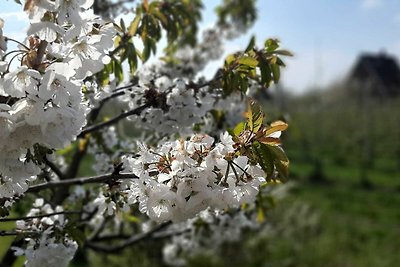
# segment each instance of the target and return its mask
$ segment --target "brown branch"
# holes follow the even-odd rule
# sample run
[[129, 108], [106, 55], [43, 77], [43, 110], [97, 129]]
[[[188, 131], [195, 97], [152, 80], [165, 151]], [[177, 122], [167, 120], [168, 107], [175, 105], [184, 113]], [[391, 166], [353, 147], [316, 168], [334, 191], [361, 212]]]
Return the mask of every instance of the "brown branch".
[[46, 165], [62, 180], [63, 179], [65, 179], [65, 176], [57, 166], [52, 162], [47, 159], [46, 157], [47, 156], [43, 157], [43, 160]]
[[129, 173], [125, 173], [127, 174], [108, 174], [96, 176], [88, 177], [76, 178], [68, 179], [57, 181], [52, 181], [44, 183], [31, 186], [31, 187], [25, 192], [28, 193], [38, 192], [45, 189], [54, 188], [59, 188], [61, 187], [66, 188], [70, 186], [77, 185], [90, 184], [97, 183], [101, 183], [114, 180], [123, 179], [136, 179], [138, 178], [135, 174]]
[[96, 119], [105, 103], [112, 99], [125, 94], [125, 92], [123, 91], [119, 91], [110, 95], [99, 101], [98, 106], [92, 109], [89, 114], [88, 117], [88, 123], [93, 123]]
[[82, 131], [78, 136], [78, 138], [82, 138], [87, 134], [107, 127], [114, 124], [127, 117], [133, 115], [138, 115], [146, 108], [151, 106], [150, 104], [146, 104], [132, 110], [122, 113], [119, 115], [107, 121], [94, 125], [87, 127], [84, 129]]

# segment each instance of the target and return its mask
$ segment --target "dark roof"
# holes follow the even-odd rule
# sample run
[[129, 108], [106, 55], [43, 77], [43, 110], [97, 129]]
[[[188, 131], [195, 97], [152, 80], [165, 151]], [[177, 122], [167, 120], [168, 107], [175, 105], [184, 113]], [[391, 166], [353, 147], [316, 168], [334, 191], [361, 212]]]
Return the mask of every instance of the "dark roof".
[[371, 93], [375, 95], [386, 96], [395, 96], [400, 95], [400, 69], [395, 59], [392, 57], [384, 53], [378, 54], [367, 54], [361, 55], [352, 71], [350, 75], [350, 82], [356, 82], [363, 87], [367, 86], [371, 86]]

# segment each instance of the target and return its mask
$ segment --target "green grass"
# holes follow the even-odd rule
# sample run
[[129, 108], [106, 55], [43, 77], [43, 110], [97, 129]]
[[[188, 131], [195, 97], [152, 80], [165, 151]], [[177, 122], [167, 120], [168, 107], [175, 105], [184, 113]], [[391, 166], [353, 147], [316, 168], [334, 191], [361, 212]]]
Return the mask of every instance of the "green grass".
[[[15, 237], [16, 236], [9, 236], [3, 237], [5, 236], [0, 236], [0, 259], [2, 259], [12, 243], [14, 241]], [[0, 222], [0, 231], [5, 231], [14, 230], [15, 228], [15, 222]], [[21, 264], [19, 260], [12, 266], [21, 266], [23, 265], [23, 261]], [[15, 214], [13, 213], [11, 213], [10, 217], [15, 216]]]
[[[0, 259], [3, 258], [3, 257], [14, 239], [14, 236], [9, 236], [3, 237], [5, 236], [0, 236]], [[0, 231], [4, 231], [11, 230], [15, 229], [15, 223], [11, 222], [0, 222]]]
[[296, 174], [298, 181], [298, 186], [291, 197], [291, 201], [300, 200], [310, 204], [313, 209], [320, 214], [319, 234], [303, 241], [302, 251], [294, 266], [330, 266], [334, 267], [357, 266], [363, 267], [396, 266], [400, 261], [400, 256], [398, 252], [400, 248], [400, 195], [398, 189], [399, 179], [394, 179], [393, 175], [377, 171], [371, 171], [368, 175], [373, 185], [371, 189], [360, 187], [359, 172], [356, 168], [346, 168], [330, 165], [323, 168], [324, 174], [329, 182], [316, 184], [311, 183], [306, 180], [307, 175], [312, 172], [313, 166], [309, 164], [292, 164], [292, 171]]

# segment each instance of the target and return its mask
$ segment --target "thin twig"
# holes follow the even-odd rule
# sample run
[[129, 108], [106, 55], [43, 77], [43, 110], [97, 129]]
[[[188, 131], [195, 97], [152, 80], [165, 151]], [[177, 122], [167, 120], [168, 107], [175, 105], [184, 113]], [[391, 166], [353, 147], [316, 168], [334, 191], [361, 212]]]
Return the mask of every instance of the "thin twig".
[[98, 105], [90, 111], [89, 115], [88, 116], [88, 123], [90, 124], [94, 122], [98, 116], [105, 103], [112, 99], [125, 94], [125, 92], [123, 91], [118, 91], [120, 92], [115, 92], [112, 94], [99, 101]]
[[29, 235], [36, 235], [40, 234], [40, 232], [30, 231], [20, 231], [14, 230], [12, 231], [0, 231], [0, 236], [15, 236], [20, 234]]
[[78, 136], [78, 138], [82, 138], [87, 134], [105, 128], [118, 122], [123, 119], [132, 115], [138, 115], [145, 109], [150, 106], [150, 104], [146, 104], [132, 110], [122, 113], [119, 115], [107, 121], [94, 125], [87, 127], [84, 129], [82, 131]]
[[5, 41], [12, 41], [20, 45], [26, 49], [26, 50], [30, 50], [30, 48], [26, 46], [26, 45], [19, 41], [9, 37], [7, 37], [5, 35], [4, 39], [5, 37]]
[[6, 222], [22, 220], [26, 220], [37, 219], [42, 218], [49, 217], [57, 215], [62, 215], [77, 214], [81, 214], [85, 212], [83, 211], [59, 211], [61, 212], [56, 212], [45, 214], [29, 216], [13, 218], [0, 218], [0, 222]]
[[125, 173], [127, 174], [108, 174], [90, 177], [76, 178], [69, 179], [57, 181], [52, 181], [36, 185], [31, 186], [26, 192], [27, 193], [37, 192], [46, 189], [53, 188], [66, 187], [74, 185], [78, 185], [98, 183], [106, 182], [108, 181], [122, 179], [135, 179], [139, 178], [134, 174], [130, 173]]
[[119, 87], [114, 89], [113, 92], [116, 92], [132, 88], [133, 86], [137, 85], [137, 81], [136, 83], [132, 83], [124, 86]]

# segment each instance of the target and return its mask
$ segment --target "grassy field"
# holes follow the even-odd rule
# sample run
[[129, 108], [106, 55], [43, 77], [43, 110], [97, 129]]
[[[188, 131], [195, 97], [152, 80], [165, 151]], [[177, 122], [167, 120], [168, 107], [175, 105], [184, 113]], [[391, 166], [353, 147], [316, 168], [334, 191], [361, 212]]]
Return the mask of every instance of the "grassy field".
[[[309, 178], [314, 172], [314, 165], [307, 163], [298, 163], [292, 161], [292, 180], [296, 184], [287, 198], [282, 201], [270, 215], [269, 219], [275, 227], [271, 230], [276, 232], [262, 238], [263, 231], [249, 236], [244, 245], [236, 246], [227, 249], [229, 257], [220, 257], [216, 260], [203, 257], [190, 266], [196, 267], [207, 266], [219, 267], [226, 266], [273, 267], [388, 267], [397, 266], [400, 261], [400, 209], [399, 179], [390, 174], [374, 171], [368, 174], [373, 184], [367, 188], [360, 184], [358, 177], [358, 169], [331, 165], [327, 165], [323, 168], [325, 180], [318, 182], [311, 182]], [[306, 222], [316, 215], [318, 219], [315, 224]], [[287, 219], [288, 213], [293, 213], [292, 207], [299, 208]]]
[[400, 261], [400, 256], [398, 252], [400, 248], [400, 204], [399, 177], [375, 171], [369, 174], [373, 185], [368, 189], [360, 185], [358, 177], [358, 170], [353, 168], [343, 168], [336, 166], [328, 166], [324, 168], [325, 181], [320, 183], [310, 183], [306, 177], [313, 172], [313, 166], [309, 164], [299, 164], [293, 163], [292, 171], [298, 181], [297, 186], [289, 201], [300, 199], [310, 205], [320, 216], [319, 233], [303, 241], [302, 254], [296, 259], [297, 264], [292, 266], [361, 266], [396, 266]]

